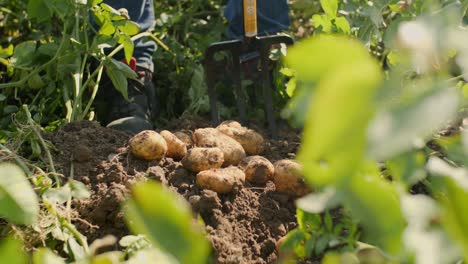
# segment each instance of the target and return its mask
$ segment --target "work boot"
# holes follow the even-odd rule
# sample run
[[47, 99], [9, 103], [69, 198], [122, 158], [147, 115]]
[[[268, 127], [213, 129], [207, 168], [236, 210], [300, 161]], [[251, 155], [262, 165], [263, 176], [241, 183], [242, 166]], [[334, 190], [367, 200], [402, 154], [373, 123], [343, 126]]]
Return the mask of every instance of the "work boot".
[[96, 100], [96, 110], [98, 119], [102, 125], [111, 128], [125, 132], [132, 135], [136, 134], [144, 130], [148, 130], [153, 128], [152, 121], [155, 103], [155, 93], [150, 71], [142, 69], [138, 71], [139, 78], [136, 80], [128, 79], [128, 85], [127, 89], [128, 93], [129, 101], [125, 100], [121, 93], [115, 89], [110, 79], [106, 78], [103, 81], [98, 93]]

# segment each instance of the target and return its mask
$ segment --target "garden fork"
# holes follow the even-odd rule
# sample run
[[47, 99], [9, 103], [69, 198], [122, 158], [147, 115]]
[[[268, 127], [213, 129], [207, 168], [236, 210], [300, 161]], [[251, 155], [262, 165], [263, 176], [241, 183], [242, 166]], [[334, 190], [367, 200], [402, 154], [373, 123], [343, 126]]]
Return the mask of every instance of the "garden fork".
[[274, 139], [278, 134], [273, 108], [272, 89], [273, 89], [269, 71], [268, 72], [270, 50], [272, 45], [283, 43], [289, 45], [293, 45], [293, 40], [290, 36], [284, 35], [262, 36], [258, 36], [257, 25], [257, 13], [256, 0], [243, 0], [244, 39], [240, 40], [232, 40], [213, 43], [206, 49], [203, 63], [206, 76], [206, 80], [209, 96], [211, 117], [213, 125], [218, 125], [220, 120], [217, 103], [218, 99], [215, 87], [216, 74], [217, 66], [214, 57], [217, 52], [223, 51], [227, 51], [231, 53], [233, 64], [232, 72], [234, 79], [234, 91], [240, 120], [243, 125], [247, 125], [247, 120], [245, 102], [241, 86], [241, 65], [243, 62], [241, 56], [250, 52], [256, 51], [260, 54], [262, 83], [262, 94], [264, 101], [265, 112], [269, 128]]

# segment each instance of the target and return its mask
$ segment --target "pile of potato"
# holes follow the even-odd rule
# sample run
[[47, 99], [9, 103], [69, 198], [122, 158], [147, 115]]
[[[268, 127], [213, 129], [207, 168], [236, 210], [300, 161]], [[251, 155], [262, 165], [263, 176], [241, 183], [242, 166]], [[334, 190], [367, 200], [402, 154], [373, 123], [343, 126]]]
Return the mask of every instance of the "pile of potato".
[[159, 132], [148, 130], [142, 131], [129, 140], [129, 148], [134, 156], [147, 160], [159, 160], [166, 156], [180, 161], [185, 169], [196, 173], [196, 183], [200, 188], [213, 190], [219, 193], [229, 193], [235, 188], [239, 188], [243, 186], [246, 180], [256, 184], [264, 184], [268, 181], [273, 181], [277, 191], [296, 197], [304, 195], [310, 191], [301, 174], [301, 165], [292, 160], [281, 160], [273, 164], [267, 159], [259, 155], [265, 150], [265, 143], [263, 137], [258, 133], [251, 129], [244, 127], [236, 121], [225, 121], [216, 128], [208, 128], [196, 129], [193, 133], [181, 131], [174, 133], [166, 130]]

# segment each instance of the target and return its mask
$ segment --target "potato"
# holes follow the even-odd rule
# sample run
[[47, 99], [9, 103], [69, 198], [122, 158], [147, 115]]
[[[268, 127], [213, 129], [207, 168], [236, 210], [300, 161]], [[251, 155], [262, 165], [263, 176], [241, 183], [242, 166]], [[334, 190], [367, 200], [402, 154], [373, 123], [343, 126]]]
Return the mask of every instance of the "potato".
[[224, 134], [232, 138], [241, 144], [248, 156], [249, 155], [257, 155], [261, 154], [264, 150], [264, 140], [262, 136], [258, 133], [251, 129], [244, 127], [239, 123], [235, 121], [225, 121], [218, 126], [217, 129]]
[[183, 158], [187, 153], [187, 149], [186, 144], [169, 131], [165, 130], [164, 130], [160, 132], [160, 134], [165, 140], [167, 144], [168, 148], [166, 155], [166, 156], [179, 160]]
[[274, 172], [274, 167], [272, 163], [267, 159], [261, 156], [252, 156], [244, 158], [238, 166], [244, 171], [245, 175], [247, 181], [254, 183], [263, 184], [267, 182], [268, 180], [272, 180]]
[[196, 129], [193, 135], [194, 143], [199, 147], [216, 147], [220, 148], [224, 155], [224, 161], [223, 166], [237, 165], [246, 155], [244, 150], [242, 146], [238, 142], [231, 138], [225, 135], [216, 129], [212, 128]]
[[279, 160], [274, 165], [274, 170], [273, 181], [276, 187], [276, 191], [287, 194], [294, 197], [299, 197], [304, 195], [310, 192], [310, 189], [304, 181], [303, 177], [301, 173], [303, 167], [298, 163], [292, 160]]
[[152, 130], [144, 130], [132, 137], [129, 141], [129, 145], [131, 153], [135, 156], [147, 160], [158, 160], [162, 159], [165, 155], [168, 149], [167, 144], [163, 137], [158, 133]]
[[245, 175], [243, 171], [238, 168], [233, 166], [230, 166], [226, 168], [216, 169], [212, 169], [199, 172], [196, 176], [196, 183], [200, 188], [207, 189], [214, 191], [218, 193], [228, 193], [232, 191], [235, 186], [241, 186], [245, 181]]
[[183, 142], [186, 144], [187, 148], [191, 148], [194, 144], [192, 138], [192, 134], [189, 130], [188, 132], [182, 131], [178, 131], [173, 134]]
[[220, 168], [224, 161], [224, 155], [220, 148], [206, 148], [194, 147], [196, 148], [189, 149], [186, 156], [181, 160], [183, 167], [191, 171], [197, 172], [214, 168]]

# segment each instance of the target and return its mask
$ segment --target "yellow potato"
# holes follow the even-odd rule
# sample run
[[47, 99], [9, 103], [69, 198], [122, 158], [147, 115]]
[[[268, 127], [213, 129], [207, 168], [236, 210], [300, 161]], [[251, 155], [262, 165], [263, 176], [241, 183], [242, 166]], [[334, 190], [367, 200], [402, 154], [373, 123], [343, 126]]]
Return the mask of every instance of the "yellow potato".
[[258, 133], [251, 129], [244, 127], [239, 123], [235, 121], [225, 121], [218, 126], [217, 129], [224, 134], [232, 138], [241, 144], [245, 151], [247, 155], [257, 155], [261, 154], [264, 150], [264, 140], [262, 136]]
[[287, 194], [294, 197], [299, 197], [304, 195], [310, 192], [310, 188], [306, 184], [302, 175], [302, 166], [298, 163], [292, 160], [279, 160], [274, 165], [274, 172], [273, 181], [276, 187], [276, 191]]
[[247, 181], [254, 183], [263, 184], [267, 182], [268, 180], [272, 180], [274, 172], [274, 167], [272, 163], [267, 159], [261, 156], [252, 156], [244, 158], [238, 166], [244, 171], [245, 175]]
[[162, 136], [156, 132], [152, 130], [144, 130], [132, 137], [129, 141], [129, 147], [132, 154], [137, 157], [147, 160], [158, 160], [162, 159], [165, 155], [168, 149], [166, 142]]
[[237, 165], [246, 156], [243, 148], [238, 142], [231, 138], [225, 135], [216, 129], [212, 128], [196, 129], [193, 135], [194, 143], [199, 147], [216, 147], [220, 148], [224, 155], [224, 161], [223, 166]]
[[186, 156], [182, 159], [182, 163], [183, 167], [191, 171], [197, 172], [214, 168], [220, 168], [224, 161], [224, 155], [222, 151], [218, 148], [208, 148], [194, 147], [196, 148], [189, 149]]
[[234, 187], [238, 186], [242, 186], [245, 181], [245, 175], [243, 171], [238, 168], [233, 166], [230, 166], [226, 168], [216, 169], [212, 169], [199, 172], [196, 177], [196, 183], [200, 188], [207, 189], [214, 191], [218, 193], [228, 193], [232, 191]]
[[192, 134], [189, 130], [188, 132], [182, 131], [178, 131], [173, 134], [183, 142], [186, 144], [187, 148], [191, 148], [194, 145], [191, 134]]
[[179, 160], [183, 158], [187, 153], [187, 149], [186, 144], [169, 131], [165, 130], [164, 130], [160, 132], [160, 134], [165, 140], [167, 144], [168, 148], [166, 155], [166, 156]]

